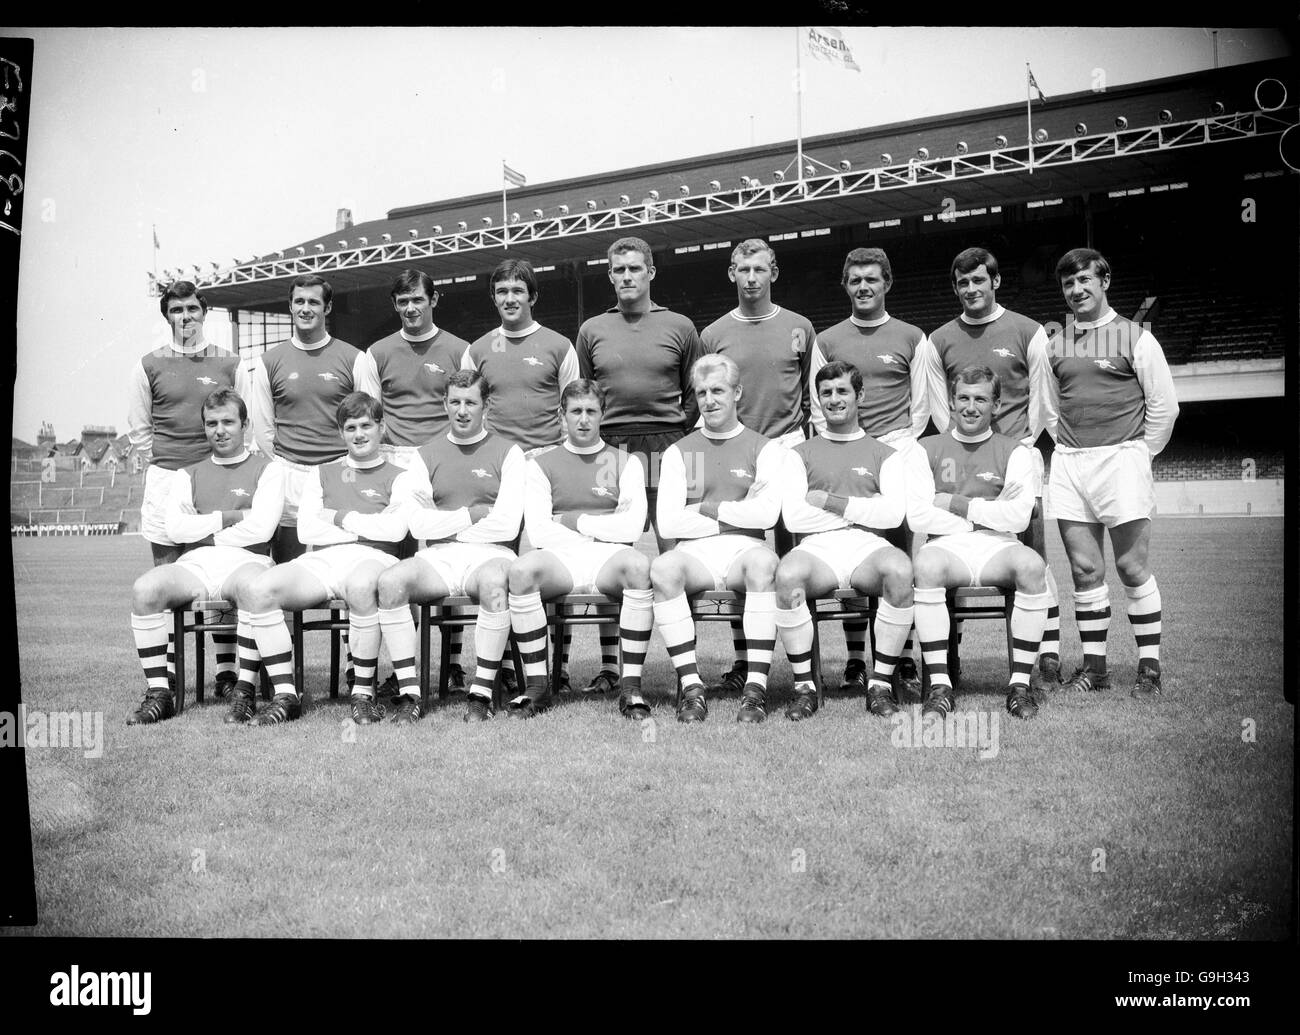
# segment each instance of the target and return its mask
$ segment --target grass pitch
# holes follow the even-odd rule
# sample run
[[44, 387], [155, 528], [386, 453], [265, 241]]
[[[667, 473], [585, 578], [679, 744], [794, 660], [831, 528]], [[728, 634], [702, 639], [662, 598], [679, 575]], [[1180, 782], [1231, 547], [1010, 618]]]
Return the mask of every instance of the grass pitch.
[[[779, 649], [772, 674], [773, 717], [761, 727], [736, 725], [737, 698], [714, 700], [705, 725], [678, 726], [666, 696], [674, 678], [660, 638], [652, 639], [645, 684], [660, 699], [652, 728], [621, 720], [613, 700], [567, 700], [538, 720], [465, 726], [459, 698], [411, 728], [350, 728], [346, 702], [327, 699], [326, 637], [309, 634], [308, 685], [315, 704], [301, 722], [264, 729], [225, 727], [222, 705], [189, 706], [183, 716], [149, 728], [123, 725], [144, 686], [128, 628], [130, 582], [149, 562], [142, 539], [13, 539], [23, 700], [30, 709], [104, 712], [103, 757], [65, 747], [26, 750], [41, 935], [123, 936], [1109, 938], [1274, 939], [1287, 937], [1291, 903], [1294, 709], [1282, 699], [1282, 520], [1167, 519], [1156, 522], [1151, 555], [1164, 600], [1165, 698], [1152, 706], [1128, 698], [1137, 660], [1121, 587], [1112, 575], [1111, 667], [1117, 689], [1094, 697], [1056, 695], [1029, 724], [1002, 711], [1006, 671], [1001, 623], [968, 623], [958, 706], [998, 725], [996, 757], [973, 747], [896, 746], [892, 724], [867, 715], [862, 698], [830, 695], [824, 710], [802, 725], [783, 720], [791, 673]], [[1049, 528], [1049, 555], [1064, 596], [1062, 654], [1068, 674], [1080, 657], [1059, 536]], [[701, 624], [700, 659], [707, 679], [731, 663], [727, 626]], [[578, 629], [570, 669], [578, 687], [599, 667], [595, 630]], [[842, 634], [823, 626], [823, 669], [834, 684], [845, 662]]]

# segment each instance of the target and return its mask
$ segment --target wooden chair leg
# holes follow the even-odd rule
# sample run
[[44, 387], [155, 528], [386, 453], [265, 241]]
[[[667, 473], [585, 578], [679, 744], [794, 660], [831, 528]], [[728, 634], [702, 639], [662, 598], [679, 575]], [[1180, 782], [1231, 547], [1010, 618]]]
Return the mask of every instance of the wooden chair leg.
[[440, 644], [440, 669], [438, 687], [438, 696], [440, 701], [444, 701], [448, 696], [449, 670], [451, 655], [451, 639], [449, 635], [449, 627], [445, 619], [439, 626]]
[[429, 603], [419, 605], [418, 613], [420, 657], [419, 678], [420, 696], [423, 711], [428, 711], [430, 698], [430, 670], [431, 624], [432, 612]]
[[1015, 600], [1015, 590], [1007, 590], [1005, 597], [1004, 611], [1007, 647], [1008, 673], [1008, 682], [1014, 666], [1014, 639], [1012, 625], [1012, 616]]
[[[552, 646], [551, 663], [547, 676], [548, 681], [557, 680], [562, 669], [563, 651], [563, 634], [566, 628], [562, 615], [557, 611], [554, 617], [554, 621], [549, 628]], [[558, 686], [552, 685], [552, 693], [558, 693]]]
[[185, 695], [185, 664], [184, 645], [185, 625], [184, 621], [185, 609], [181, 607], [173, 611], [174, 662], [176, 671], [175, 678], [176, 693], [175, 698], [175, 709], [177, 716], [183, 711]]
[[957, 672], [959, 665], [959, 652], [957, 632], [957, 623], [955, 615], [955, 591], [950, 590], [947, 595], [946, 605], [948, 610], [949, 628], [947, 659], [947, 665], [949, 677], [953, 684], [954, 694], [957, 688], [956, 682], [953, 678], [953, 673]]
[[303, 647], [303, 620], [301, 611], [293, 611], [291, 633], [293, 657], [292, 661], [293, 679], [295, 690], [301, 702], [304, 698]]
[[[331, 640], [330, 671], [330, 699], [337, 699], [339, 694], [341, 641], [341, 635], [339, 630], [331, 628], [330, 632]], [[330, 608], [330, 623], [337, 623], [340, 619], [340, 613], [338, 609]]]
[[817, 702], [819, 710], [824, 704], [823, 675], [821, 661], [819, 623], [816, 613], [816, 601], [812, 601], [810, 610], [813, 615], [812, 627], [811, 664], [811, 672], [817, 695]]

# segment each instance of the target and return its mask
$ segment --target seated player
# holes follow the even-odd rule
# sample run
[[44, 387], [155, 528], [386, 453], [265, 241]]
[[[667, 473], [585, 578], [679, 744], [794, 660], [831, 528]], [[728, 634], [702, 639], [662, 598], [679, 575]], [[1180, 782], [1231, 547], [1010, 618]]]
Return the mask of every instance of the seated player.
[[298, 537], [312, 550], [285, 564], [278, 565], [253, 581], [246, 594], [246, 606], [258, 650], [275, 692], [271, 704], [255, 718], [260, 726], [299, 719], [302, 707], [292, 677], [291, 638], [282, 613], [320, 606], [332, 598], [345, 598], [349, 611], [349, 634], [355, 674], [351, 703], [356, 722], [373, 710], [375, 674], [380, 637], [376, 584], [379, 574], [396, 563], [399, 547], [407, 532], [407, 509], [413, 504], [417, 477], [384, 460], [379, 449], [384, 428], [382, 404], [365, 392], [352, 392], [343, 398], [336, 409], [336, 424], [348, 451], [345, 457], [308, 469], [298, 513]]
[[[177, 561], [156, 567], [137, 579], [133, 587], [132, 630], [148, 686], [144, 700], [127, 721], [131, 725], [157, 722], [172, 716], [176, 711], [165, 662], [170, 623], [164, 611], [184, 606], [199, 598], [232, 600], [240, 605], [238, 635], [241, 646], [253, 642], [243, 603], [249, 582], [270, 567], [269, 544], [278, 527], [284, 498], [282, 466], [262, 455], [251, 455], [243, 445], [249, 422], [245, 402], [229, 387], [210, 393], [201, 406], [203, 428], [212, 455], [175, 472], [163, 516], [169, 540], [190, 546]], [[232, 709], [227, 722], [247, 721], [252, 713], [259, 658], [241, 647], [239, 677], [233, 688]]]
[[908, 489], [908, 519], [912, 528], [930, 536], [913, 560], [915, 621], [931, 683], [923, 702], [924, 712], [946, 716], [956, 704], [947, 668], [949, 624], [945, 593], [949, 588], [985, 586], [1016, 589], [1012, 617], [1013, 658], [1006, 707], [1014, 717], [1029, 719], [1037, 713], [1037, 703], [1030, 691], [1030, 674], [1039, 649], [1052, 597], [1046, 588], [1045, 561], [1015, 537], [1028, 527], [1040, 485], [1031, 448], [990, 429], [1000, 398], [1000, 379], [988, 367], [973, 365], [959, 370], [951, 385], [951, 425], [946, 432], [920, 440], [927, 463], [920, 463], [921, 453], [909, 452]]
[[545, 710], [553, 700], [546, 679], [546, 622], [542, 602], [570, 593], [598, 593], [621, 601], [619, 626], [622, 645], [619, 709], [626, 718], [647, 718], [652, 710], [641, 693], [641, 673], [654, 619], [649, 559], [634, 547], [645, 525], [647, 509], [644, 473], [639, 456], [603, 442], [600, 431], [606, 393], [593, 379], [570, 381], [561, 392], [560, 414], [565, 437], [564, 443], [535, 452], [528, 462], [524, 517], [531, 550], [512, 563], [509, 575], [511, 621], [525, 665], [525, 688], [510, 704], [511, 712], [524, 718]]
[[859, 408], [865, 396], [861, 373], [851, 364], [835, 361], [822, 366], [814, 379], [825, 428], [820, 434], [794, 447], [783, 503], [785, 527], [803, 539], [782, 558], [776, 572], [776, 626], [794, 674], [796, 695], [786, 709], [787, 718], [798, 721], [813, 716], [818, 704], [810, 667], [814, 630], [808, 601], [844, 588], [880, 598], [875, 617], [874, 669], [868, 682], [867, 707], [874, 715], [887, 716], [898, 711], [892, 688], [893, 675], [913, 619], [911, 562], [908, 556], [872, 530], [898, 527], [907, 513], [905, 454], [865, 433], [859, 422]]
[[780, 516], [782, 478], [787, 472], [788, 450], [738, 422], [737, 405], [742, 392], [736, 363], [725, 355], [705, 355], [692, 366], [691, 381], [704, 425], [664, 450], [657, 504], [658, 533], [678, 544], [651, 563], [655, 619], [682, 685], [676, 718], [683, 723], [706, 720], [705, 688], [697, 670], [695, 628], [686, 596], [723, 588], [745, 594], [743, 625], [746, 641], [747, 675], [737, 719], [742, 722], [762, 722], [766, 717], [766, 684], [775, 642], [774, 579], [778, 558], [763, 540]]
[[[516, 555], [510, 547], [518, 538], [523, 504], [525, 461], [521, 447], [484, 428], [485, 408], [491, 393], [485, 377], [474, 369], [461, 369], [447, 378], [445, 403], [450, 429], [419, 448], [411, 460], [410, 472], [420, 480], [407, 519], [410, 535], [429, 544], [410, 558], [383, 572], [378, 578], [378, 618], [399, 685], [392, 722], [414, 723], [422, 716], [421, 696], [415, 669], [416, 633], [408, 603], [436, 602], [448, 596], [468, 596], [480, 605], [473, 639], [478, 663], [469, 694], [465, 720], [491, 718], [491, 698], [511, 628], [507, 601], [507, 572]], [[372, 702], [359, 701], [357, 723], [373, 722], [380, 718]]]

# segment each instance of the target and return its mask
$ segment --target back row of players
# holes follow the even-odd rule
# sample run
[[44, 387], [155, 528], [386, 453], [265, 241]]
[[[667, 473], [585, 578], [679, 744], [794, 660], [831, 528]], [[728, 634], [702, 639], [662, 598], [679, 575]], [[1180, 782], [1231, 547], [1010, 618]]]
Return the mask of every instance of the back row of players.
[[[213, 579], [205, 550], [141, 577], [132, 618], [150, 689], [132, 721], [155, 721], [171, 713], [164, 608], [202, 594], [240, 600], [240, 674], [218, 648], [219, 679], [234, 696], [233, 721], [251, 718], [258, 651], [278, 691], [262, 723], [297, 716], [281, 607], [307, 607], [332, 594], [349, 598], [357, 721], [374, 721], [374, 663], [382, 626], [398, 680], [397, 720], [419, 719], [409, 601], [469, 591], [481, 600], [470, 714], [484, 717], [511, 620], [525, 657], [526, 685], [510, 706], [525, 715], [547, 707], [541, 595], [593, 588], [622, 598], [622, 679], [613, 645], [592, 688], [619, 688], [623, 714], [647, 714], [638, 679], [652, 620], [658, 623], [683, 686], [678, 718], [702, 719], [707, 711], [686, 595], [713, 587], [748, 590], [732, 683], [744, 689], [740, 719], [763, 719], [767, 672], [778, 627], [797, 676], [791, 719], [812, 714], [811, 623], [805, 600], [840, 586], [881, 595], [872, 674], [851, 629], [849, 680], [867, 684], [869, 709], [886, 715], [898, 704], [891, 680], [914, 616], [932, 681], [925, 707], [944, 714], [954, 706], [944, 662], [947, 628], [944, 587], [981, 584], [1017, 586], [1010, 712], [1031, 717], [1043, 688], [1058, 684], [1056, 591], [1038, 553], [1017, 546], [1041, 491], [1041, 456], [1031, 446], [1044, 427], [1057, 442], [1050, 500], [1071, 563], [1084, 660], [1070, 685], [1103, 690], [1108, 609], [1101, 530], [1108, 526], [1140, 647], [1136, 695], [1159, 693], [1159, 592], [1145, 560], [1154, 498], [1149, 459], [1168, 442], [1177, 408], [1168, 367], [1152, 334], [1116, 316], [1105, 300], [1111, 272], [1099, 252], [1076, 248], [1057, 267], [1072, 318], [1053, 342], [1038, 323], [996, 305], [997, 261], [983, 248], [958, 254], [951, 276], [964, 313], [928, 337], [884, 311], [893, 271], [880, 249], [852, 250], [841, 277], [854, 314], [818, 337], [805, 319], [771, 303], [776, 253], [765, 241], [743, 241], [731, 258], [739, 305], [698, 336], [689, 320], [650, 302], [653, 259], [647, 243], [627, 237], [608, 249], [617, 306], [583, 324], [575, 346], [532, 319], [538, 285], [526, 261], [502, 262], [490, 283], [503, 324], [470, 346], [432, 324], [437, 295], [424, 273], [403, 272], [391, 293], [404, 327], [364, 353], [327, 334], [331, 288], [317, 277], [299, 277], [289, 292], [295, 335], [258, 358], [250, 376], [202, 340], [203, 301], [191, 284], [175, 283], [161, 301], [176, 342], [141, 361], [132, 411], [132, 441], [152, 457], [142, 521], [160, 564], [183, 542], [241, 549], [253, 542], [278, 491], [282, 495], [267, 557]], [[900, 525], [933, 537], [915, 562], [868, 530]], [[782, 512], [789, 531], [814, 535], [780, 561], [760, 540]], [[201, 400], [220, 383], [241, 387], [259, 456], [245, 456], [242, 400]], [[656, 502], [661, 554], [652, 564], [632, 548]], [[498, 545], [517, 539], [521, 508], [534, 552], [514, 561]], [[406, 532], [434, 546], [397, 563]], [[307, 545], [352, 545], [288, 563]], [[252, 459], [255, 485], [228, 485]], [[929, 419], [942, 433], [914, 445]]]

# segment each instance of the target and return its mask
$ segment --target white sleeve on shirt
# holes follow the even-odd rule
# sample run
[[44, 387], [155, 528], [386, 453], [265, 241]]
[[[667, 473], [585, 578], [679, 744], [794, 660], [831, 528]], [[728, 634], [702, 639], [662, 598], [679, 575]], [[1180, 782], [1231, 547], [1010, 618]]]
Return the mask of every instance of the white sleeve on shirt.
[[1144, 330], [1134, 345], [1132, 363], [1136, 376], [1145, 396], [1146, 415], [1145, 424], [1145, 441], [1152, 457], [1157, 455], [1168, 445], [1179, 410], [1173, 377], [1160, 344], [1150, 332]]
[[274, 419], [274, 403], [268, 374], [263, 357], [259, 355], [254, 363], [249, 380], [246, 401], [253, 437], [260, 451], [269, 458], [275, 456], [274, 443], [275, 424]]
[[560, 393], [571, 381], [579, 379], [580, 373], [576, 351], [571, 344], [560, 364], [557, 376], [557, 382]]
[[460, 369], [465, 370], [478, 370], [477, 365], [472, 356], [472, 348], [467, 348], [462, 355], [460, 363]]
[[529, 542], [534, 549], [562, 549], [589, 542], [590, 538], [554, 520], [552, 492], [552, 487], [547, 475], [536, 461], [531, 459], [526, 462], [524, 507], [524, 520]]
[[815, 380], [817, 372], [826, 365], [827, 361], [818, 341], [814, 340], [810, 356], [807, 387], [810, 401], [810, 422], [818, 435], [824, 433], [826, 424], [823, 410], [821, 406], [816, 388]]
[[487, 543], [512, 543], [519, 535], [525, 496], [526, 461], [519, 445], [511, 445], [503, 461], [498, 494], [487, 514], [457, 535], [457, 539], [462, 542]]
[[784, 482], [782, 497], [782, 514], [784, 523], [789, 532], [805, 534], [846, 528], [850, 522], [834, 513], [811, 506], [805, 499], [808, 492], [807, 470], [800, 454], [789, 450], [788, 469]]
[[1019, 534], [1029, 526], [1036, 499], [1042, 492], [1031, 447], [1022, 445], [1013, 450], [1008, 460], [1002, 492], [996, 500], [971, 499], [966, 517], [971, 524], [1004, 532]]
[[1059, 383], [1050, 361], [1050, 353], [1051, 343], [1045, 341], [1041, 362], [1034, 364], [1031, 352], [1030, 377], [1030, 404], [1032, 409], [1036, 399], [1040, 410], [1041, 428], [1046, 430], [1054, 442], [1058, 440], [1059, 418]]
[[284, 466], [274, 459], [266, 467], [259, 478], [250, 506], [244, 512], [240, 521], [214, 534], [214, 544], [220, 546], [246, 547], [268, 542], [276, 532], [284, 506]]
[[353, 533], [359, 538], [387, 542], [401, 542], [408, 533], [407, 516], [414, 502], [413, 495], [420, 484], [418, 475], [404, 469], [392, 482], [389, 503], [380, 513], [369, 514], [352, 511], [346, 512], [342, 519], [343, 530]]
[[758, 454], [754, 481], [746, 497], [742, 500], [721, 502], [718, 507], [718, 521], [740, 528], [757, 529], [769, 529], [775, 525], [780, 515], [782, 498], [782, 481], [787, 472], [787, 449], [776, 441], [769, 441]]
[[360, 351], [354, 362], [353, 369], [353, 378], [354, 390], [365, 392], [374, 398], [382, 401], [382, 389], [377, 367], [374, 360], [367, 351]]
[[303, 480], [297, 518], [297, 536], [304, 545], [321, 547], [355, 542], [357, 538], [355, 534], [337, 526], [326, 518], [319, 467], [311, 467]]
[[927, 454], [922, 447], [902, 453], [906, 469], [905, 478], [907, 497], [907, 521], [912, 532], [939, 535], [970, 531], [974, 527], [970, 522], [948, 511], [936, 508], [933, 501], [936, 494], [936, 488]]
[[[422, 506], [412, 495], [407, 515], [408, 528], [411, 535], [417, 539], [427, 541], [437, 541], [444, 540], [469, 528], [472, 523], [467, 508], [461, 507], [454, 510], [444, 510]], [[431, 480], [422, 456], [416, 451], [407, 470], [412, 476], [410, 480], [413, 490], [432, 496]]]
[[686, 510], [687, 483], [684, 459], [678, 445], [674, 442], [661, 455], [659, 490], [657, 500], [656, 525], [659, 535], [665, 539], [692, 539], [718, 535], [720, 530], [718, 521], [693, 510]]
[[596, 514], [581, 514], [576, 521], [579, 532], [601, 542], [635, 544], [644, 530], [647, 512], [647, 499], [645, 491], [643, 467], [637, 454], [629, 454], [619, 480], [619, 499], [615, 511]]
[[222, 516], [220, 512], [198, 514], [193, 505], [193, 490], [192, 481], [188, 471], [182, 469], [175, 472], [164, 511], [164, 525], [168, 538], [177, 543], [193, 543], [216, 534], [222, 527]]
[[128, 409], [127, 416], [129, 441], [136, 451], [143, 454], [147, 459], [151, 457], [153, 434], [152, 403], [152, 393], [142, 359], [136, 363], [129, 376], [128, 385]]
[[1048, 408], [1050, 404], [1045, 396], [1045, 371], [1050, 375], [1050, 366], [1048, 350], [1049, 340], [1045, 329], [1040, 325], [1029, 343], [1027, 351], [1028, 373], [1028, 434], [1021, 440], [1024, 445], [1032, 447], [1041, 433], [1048, 425]]
[[910, 368], [910, 433], [913, 439], [917, 439], [924, 434], [931, 412], [931, 402], [929, 390], [928, 372], [929, 356], [935, 351], [928, 337], [923, 335], [914, 352]]
[[949, 388], [939, 352], [931, 340], [924, 365], [927, 384], [930, 409], [930, 418], [939, 433], [946, 432], [951, 420], [951, 408]]

